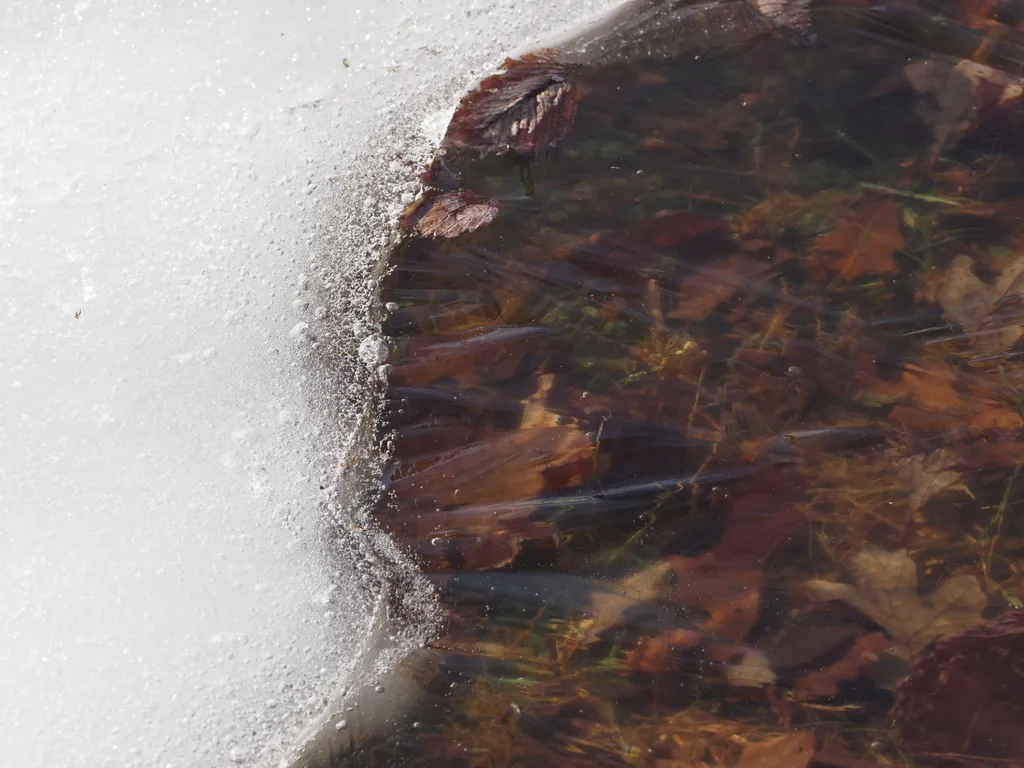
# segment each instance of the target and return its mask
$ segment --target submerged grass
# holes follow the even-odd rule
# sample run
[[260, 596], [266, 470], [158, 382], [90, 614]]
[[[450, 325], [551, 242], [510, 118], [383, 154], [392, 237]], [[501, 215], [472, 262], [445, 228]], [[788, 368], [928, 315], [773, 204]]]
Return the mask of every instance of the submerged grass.
[[[1022, 605], [1024, 419], [1016, 366], [1024, 334], [1015, 306], [1023, 253], [1024, 154], [997, 129], [1024, 124], [1016, 82], [943, 59], [858, 31], [864, 15], [823, 15], [817, 47], [801, 46], [777, 31], [733, 41], [727, 62], [697, 54], [584, 67], [576, 73], [581, 94], [576, 123], [561, 144], [530, 164], [449, 152], [464, 188], [503, 202], [495, 222], [451, 240], [409, 239], [394, 250], [383, 298], [400, 306], [389, 318], [395, 359], [381, 439], [395, 441], [395, 471], [380, 517], [434, 575], [449, 623], [433, 644], [432, 696], [416, 723], [351, 758], [355, 764], [444, 766], [743, 766], [747, 749], [785, 734], [811, 734], [813, 755], [777, 766], [980, 765], [1024, 760], [966, 737], [963, 754], [935, 748], [902, 725], [908, 676], [935, 648], [905, 650], [908, 627], [938, 638]], [[823, 581], [846, 599], [814, 598]], [[952, 12], [950, 25], [981, 23]], [[955, 696], [933, 704], [956, 712]]]

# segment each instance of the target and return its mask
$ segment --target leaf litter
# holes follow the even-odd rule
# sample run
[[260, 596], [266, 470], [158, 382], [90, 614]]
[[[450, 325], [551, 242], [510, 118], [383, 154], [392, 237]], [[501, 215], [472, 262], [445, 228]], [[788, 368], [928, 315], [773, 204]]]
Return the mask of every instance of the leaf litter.
[[[731, 3], [648, 10], [656, 24], [623, 44], [623, 61], [546, 50], [511, 61], [465, 98], [403, 224], [411, 235], [393, 250], [381, 297], [399, 307], [384, 320], [394, 351], [379, 440], [394, 452], [376, 518], [435, 576], [447, 621], [424, 655], [433, 663], [422, 727], [395, 734], [374, 747], [382, 758], [426, 765], [536, 764], [666, 766], [941, 764], [914, 728], [930, 721], [922, 708], [894, 706], [892, 692], [908, 684], [933, 711], [948, 711], [949, 689], [905, 682], [980, 669], [977, 696], [1012, 703], [983, 668], [957, 654], [989, 616], [1019, 606], [1024, 593], [1024, 533], [1019, 520], [1024, 394], [1020, 371], [1020, 158], [1004, 138], [1023, 126], [1016, 77], [992, 63], [1010, 60], [1018, 35], [990, 12], [952, 2], [935, 18], [915, 6], [818, 8], [798, 3]], [[963, 760], [949, 747], [945, 759], [966, 764], [985, 748], [968, 738]], [[1017, 745], [1000, 717], [992, 717], [994, 743]], [[721, 14], [748, 22], [722, 28]]]

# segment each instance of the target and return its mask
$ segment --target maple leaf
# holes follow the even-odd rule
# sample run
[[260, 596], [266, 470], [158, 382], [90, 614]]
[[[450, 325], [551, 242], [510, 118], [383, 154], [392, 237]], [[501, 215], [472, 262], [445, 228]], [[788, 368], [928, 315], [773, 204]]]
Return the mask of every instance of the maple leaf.
[[890, 552], [874, 548], [867, 548], [853, 556], [849, 566], [856, 580], [856, 586], [820, 580], [808, 581], [807, 588], [813, 598], [824, 601], [835, 600], [847, 603], [884, 628], [894, 641], [892, 653], [908, 660], [936, 638], [981, 622], [986, 599], [974, 575], [959, 575], [948, 578], [930, 595], [920, 596], [917, 591], [916, 566], [905, 550]]
[[991, 285], [985, 283], [973, 273], [974, 260], [970, 256], [962, 255], [955, 258], [941, 281], [934, 290], [934, 296], [942, 307], [947, 318], [959, 324], [967, 334], [971, 334], [976, 345], [986, 352], [1002, 352], [1017, 342], [1024, 333], [1019, 308], [1014, 306], [1024, 292], [1024, 258], [1018, 258], [1005, 265], [998, 279]]
[[424, 195], [405, 210], [399, 220], [400, 227], [408, 232], [427, 237], [437, 237], [450, 238], [475, 230], [491, 222], [497, 215], [499, 208], [498, 202], [470, 192], [460, 191], [451, 192], [447, 191], [427, 190]]
[[947, 450], [943, 449], [927, 454], [920, 454], [905, 458], [896, 462], [900, 478], [910, 492], [909, 501], [910, 512], [915, 512], [932, 498], [948, 490], [959, 490], [970, 494], [969, 490], [962, 482], [962, 473], [950, 469], [958, 460]]
[[860, 206], [851, 218], [843, 221], [834, 229], [818, 238], [815, 248], [823, 253], [835, 254], [829, 261], [829, 266], [849, 281], [867, 274], [891, 274], [900, 271], [892, 256], [905, 247], [900, 221], [901, 207], [892, 200], [881, 200]]
[[516, 59], [506, 59], [500, 73], [484, 79], [477, 88], [463, 98], [449, 125], [443, 145], [479, 150], [483, 154], [512, 152], [530, 157], [556, 144], [568, 134], [576, 115], [578, 100], [575, 84], [566, 79], [578, 66], [560, 59], [554, 50], [542, 50]]

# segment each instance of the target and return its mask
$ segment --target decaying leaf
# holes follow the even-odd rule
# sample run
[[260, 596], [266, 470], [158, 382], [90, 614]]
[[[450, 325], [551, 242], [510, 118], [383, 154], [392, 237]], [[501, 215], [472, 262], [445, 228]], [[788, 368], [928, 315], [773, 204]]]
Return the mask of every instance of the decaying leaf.
[[497, 201], [469, 192], [428, 190], [404, 211], [399, 221], [401, 228], [410, 233], [426, 237], [452, 238], [464, 233], [473, 231], [491, 222], [497, 215], [499, 208]]
[[904, 742], [915, 748], [935, 752], [946, 752], [999, 759], [1019, 765], [1024, 753], [1024, 680], [1020, 666], [1024, 653], [1024, 612], [1014, 610], [995, 621], [944, 637], [915, 661], [910, 675], [899, 688], [895, 711], [897, 724]]
[[954, 63], [943, 56], [914, 60], [904, 68], [904, 75], [916, 91], [923, 97], [916, 108], [917, 115], [924, 121], [935, 140], [930, 154], [933, 159], [954, 145], [975, 125], [982, 110], [1009, 104], [1019, 100], [1024, 92], [1024, 80], [975, 62], [964, 60]]
[[653, 600], [678, 604], [704, 611], [708, 614], [708, 619], [701, 623], [704, 629], [740, 643], [758, 617], [764, 576], [760, 569], [742, 566], [738, 568], [718, 563], [711, 553], [695, 557], [671, 557], [642, 570], [618, 584], [615, 590], [638, 600]]
[[708, 264], [693, 268], [692, 273], [680, 282], [673, 296], [675, 307], [665, 314], [669, 319], [702, 320], [708, 317], [720, 303], [728, 300], [745, 287], [755, 283], [757, 279], [768, 272], [781, 261], [759, 260], [745, 254], [730, 254], [714, 260]]
[[747, 744], [735, 768], [807, 768], [815, 754], [815, 736], [813, 732], [791, 732], [776, 737], [767, 741]]
[[839, 600], [852, 606], [884, 628], [893, 639], [893, 654], [910, 659], [935, 638], [981, 622], [986, 599], [975, 576], [963, 574], [947, 578], [932, 594], [918, 596], [916, 566], [905, 550], [890, 552], [869, 547], [854, 555], [849, 565], [856, 581], [855, 585], [816, 580], [807, 583], [808, 592], [817, 600]]
[[478, 150], [483, 154], [512, 152], [522, 155], [534, 155], [556, 144], [568, 134], [575, 118], [578, 98], [575, 85], [566, 78], [576, 69], [576, 65], [562, 61], [554, 50], [543, 50], [515, 59], [506, 59], [500, 73], [484, 79], [477, 88], [463, 98], [450, 123], [443, 144]]
[[992, 352], [1004, 351], [1018, 341], [1024, 332], [1024, 324], [1018, 306], [1004, 313], [999, 310], [1011, 304], [1024, 293], [1024, 258], [1017, 259], [1006, 265], [998, 279], [989, 286], [973, 273], [974, 260], [963, 254], [954, 260], [935, 292], [935, 297], [941, 305], [947, 318], [961, 325], [965, 333], [972, 335], [974, 343], [982, 350]]
[[908, 505], [911, 513], [915, 512], [932, 498], [948, 490], [958, 490], [971, 493], [962, 482], [962, 473], [949, 469], [958, 462], [950, 451], [944, 449], [925, 454], [918, 454], [897, 461], [899, 475], [909, 493]]
[[539, 426], [498, 435], [492, 439], [422, 460], [411, 460], [396, 467], [391, 489], [397, 501], [412, 506], [439, 507], [497, 502], [533, 498], [546, 491], [554, 491], [577, 485], [592, 473], [595, 466], [594, 445], [584, 432], [573, 426]]
[[994, 386], [988, 380], [961, 375], [950, 366], [922, 361], [922, 365], [904, 364], [902, 379], [889, 380], [862, 372], [857, 376], [863, 388], [861, 398], [871, 400], [878, 398], [895, 403], [889, 414], [890, 421], [909, 428], [929, 431], [1015, 429], [1022, 425], [1022, 417], [1011, 397]]
[[876, 661], [879, 655], [890, 649], [891, 641], [883, 633], [874, 632], [858, 637], [838, 661], [813, 670], [797, 679], [795, 685], [796, 689], [812, 697], [831, 697], [839, 694], [839, 681], [855, 679], [861, 675], [864, 669]]
[[853, 216], [843, 221], [833, 230], [818, 238], [815, 249], [829, 255], [829, 266], [847, 280], [853, 280], [867, 274], [893, 274], [900, 270], [892, 257], [906, 246], [901, 230], [900, 205], [887, 199], [865, 204], [856, 209]]

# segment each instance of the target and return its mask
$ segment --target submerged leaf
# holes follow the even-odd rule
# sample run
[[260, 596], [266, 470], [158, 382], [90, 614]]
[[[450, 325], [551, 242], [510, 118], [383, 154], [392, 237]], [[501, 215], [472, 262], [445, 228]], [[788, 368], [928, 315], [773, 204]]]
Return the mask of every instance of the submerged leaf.
[[735, 768], [807, 768], [815, 754], [815, 737], [813, 732], [793, 732], [784, 734], [764, 742], [747, 744]]
[[923, 97], [916, 108], [916, 113], [927, 126], [935, 141], [930, 154], [934, 158], [953, 146], [978, 123], [979, 113], [1018, 102], [1024, 92], [1024, 80], [973, 61], [961, 60], [954, 64], [946, 58], [933, 57], [913, 61], [904, 67], [904, 74], [910, 84]]
[[399, 224], [405, 231], [426, 237], [437, 237], [452, 238], [464, 233], [473, 231], [491, 222], [497, 215], [499, 208], [497, 201], [469, 192], [442, 192], [429, 189], [423, 196], [408, 207], [401, 216]]
[[506, 59], [502, 67], [503, 72], [484, 79], [476, 89], [463, 98], [449, 125], [443, 145], [475, 149], [485, 154], [512, 152], [523, 155], [534, 155], [557, 143], [567, 135], [572, 126], [577, 110], [577, 95], [575, 85], [566, 79], [577, 66], [559, 59], [554, 51], [544, 50], [515, 59]]
[[860, 206], [851, 218], [841, 222], [835, 229], [819, 238], [816, 245], [817, 249], [828, 254], [834, 254], [829, 261], [829, 266], [849, 281], [867, 274], [891, 274], [899, 271], [892, 256], [905, 247], [900, 222], [900, 206], [891, 200], [881, 200]]
[[974, 260], [968, 256], [962, 255], [955, 258], [935, 292], [935, 297], [941, 305], [947, 318], [961, 325], [964, 330], [982, 350], [993, 352], [1004, 351], [1019, 340], [1024, 330], [1018, 308], [1004, 313], [999, 310], [1014, 304], [1024, 291], [1024, 259], [1016, 259], [1005, 266], [997, 280], [989, 286], [973, 273]]
[[858, 584], [852, 585], [816, 580], [808, 583], [809, 592], [818, 600], [837, 600], [847, 603], [886, 629], [894, 641], [893, 653], [909, 659], [937, 637], [981, 622], [986, 599], [975, 576], [959, 575], [948, 578], [931, 594], [922, 597], [917, 594], [916, 566], [905, 550], [889, 552], [869, 547], [855, 555], [849, 565]]
[[969, 493], [967, 487], [963, 485], [961, 472], [949, 470], [957, 461], [947, 450], [940, 450], [927, 454], [920, 454], [905, 458], [897, 463], [899, 475], [910, 493], [909, 506], [911, 512], [915, 512], [932, 498], [949, 490], [959, 490]]
[[1024, 658], [1024, 612], [1014, 611], [996, 621], [942, 638], [914, 663], [910, 677], [900, 686], [896, 707], [896, 720], [904, 741], [915, 748], [936, 752], [949, 752], [1007, 760], [1018, 766], [1024, 754], [1024, 687], [1019, 660]]

